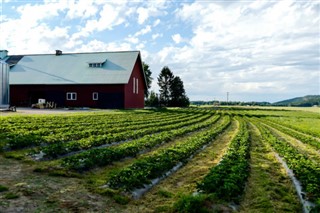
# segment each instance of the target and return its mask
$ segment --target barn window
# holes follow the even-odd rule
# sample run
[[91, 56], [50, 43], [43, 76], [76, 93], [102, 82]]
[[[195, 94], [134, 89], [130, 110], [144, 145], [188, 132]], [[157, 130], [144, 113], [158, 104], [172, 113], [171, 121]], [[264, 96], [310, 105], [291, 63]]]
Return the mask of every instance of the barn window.
[[92, 95], [92, 99], [94, 100], [98, 100], [98, 92], [93, 92]]
[[103, 66], [104, 62], [100, 62], [96, 63], [98, 62], [92, 63], [90, 61], [89, 66], [90, 67], [98, 68]]
[[135, 78], [133, 78], [133, 92], [135, 95], [135, 88], [136, 90], [135, 83]]
[[75, 92], [68, 92], [66, 95], [66, 99], [69, 100], [77, 100], [77, 93]]
[[138, 78], [136, 78], [136, 94], [138, 94]]

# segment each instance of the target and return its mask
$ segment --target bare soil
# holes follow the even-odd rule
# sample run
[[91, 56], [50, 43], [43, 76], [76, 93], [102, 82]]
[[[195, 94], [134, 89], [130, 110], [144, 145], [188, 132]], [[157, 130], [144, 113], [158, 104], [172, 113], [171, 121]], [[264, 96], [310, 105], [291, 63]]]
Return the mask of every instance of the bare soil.
[[0, 155], [0, 184], [8, 188], [8, 190], [0, 192], [0, 212], [21, 212], [25, 213], [30, 212], [108, 212], [107, 207], [114, 202], [105, 197], [89, 192], [85, 187], [83, 180], [76, 178], [55, 177], [40, 173], [34, 172], [34, 165], [27, 163], [23, 163], [20, 161], [5, 158]]

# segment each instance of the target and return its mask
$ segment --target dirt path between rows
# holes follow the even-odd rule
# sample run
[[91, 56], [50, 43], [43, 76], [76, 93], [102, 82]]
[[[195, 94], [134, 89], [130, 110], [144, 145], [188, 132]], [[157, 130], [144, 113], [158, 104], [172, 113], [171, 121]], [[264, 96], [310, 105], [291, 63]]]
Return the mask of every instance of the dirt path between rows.
[[174, 202], [178, 200], [180, 195], [185, 194], [192, 194], [196, 189], [196, 183], [201, 180], [207, 174], [211, 167], [217, 164], [225, 153], [231, 140], [235, 135], [237, 131], [238, 127], [238, 123], [234, 121], [224, 132], [215, 138], [213, 142], [206, 147], [203, 151], [199, 153], [192, 159], [183, 167], [173, 174], [165, 179], [153, 188], [148, 192], [140, 199], [132, 202], [133, 205], [128, 206], [126, 212], [155, 212], [160, 211], [166, 212], [166, 208], [170, 209]]
[[1, 192], [0, 193], [0, 211], [5, 213], [10, 212], [21, 212], [25, 213], [32, 212], [107, 212], [107, 207], [112, 201], [105, 197], [89, 192], [84, 186], [81, 179], [73, 178], [55, 177], [33, 172], [34, 166], [11, 159], [4, 158], [3, 156], [0, 156], [0, 185], [7, 187], [9, 189]]
[[278, 161], [272, 148], [268, 142], [263, 140], [261, 134], [255, 125], [250, 124], [249, 127], [251, 138], [250, 165], [251, 171], [246, 186], [244, 198], [241, 204], [241, 208], [239, 212], [243, 213], [252, 212], [301, 212], [302, 208], [293, 185], [286, 171]]

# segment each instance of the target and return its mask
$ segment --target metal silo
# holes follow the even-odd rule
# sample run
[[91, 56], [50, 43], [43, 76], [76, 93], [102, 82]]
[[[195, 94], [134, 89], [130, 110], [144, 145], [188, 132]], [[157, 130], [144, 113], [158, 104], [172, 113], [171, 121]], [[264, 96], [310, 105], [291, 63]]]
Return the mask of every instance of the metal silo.
[[3, 108], [8, 108], [9, 106], [9, 65], [4, 61], [0, 59], [0, 107]]

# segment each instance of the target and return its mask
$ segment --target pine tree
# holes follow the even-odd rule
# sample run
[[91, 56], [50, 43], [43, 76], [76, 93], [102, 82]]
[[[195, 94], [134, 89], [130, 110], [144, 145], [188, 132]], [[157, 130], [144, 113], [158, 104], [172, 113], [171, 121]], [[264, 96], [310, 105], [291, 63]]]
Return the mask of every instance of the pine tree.
[[153, 78], [151, 77], [152, 73], [149, 67], [149, 65], [143, 62], [143, 69], [145, 74], [147, 87], [145, 91], [145, 97], [147, 98], [149, 95], [149, 90], [151, 87], [151, 85]]
[[159, 101], [158, 94], [157, 94], [153, 91], [151, 91], [150, 95], [146, 102], [146, 105], [152, 107], [158, 107], [159, 105]]
[[170, 86], [170, 91], [171, 97], [169, 105], [175, 107], [184, 107], [189, 106], [190, 102], [187, 96], [186, 95], [183, 83], [180, 77], [178, 76], [177, 76], [173, 78], [173, 79]]
[[171, 89], [170, 89], [174, 76], [170, 69], [166, 66], [161, 70], [161, 71], [158, 77], [158, 84], [160, 88], [160, 105], [168, 106], [170, 100], [171, 94]]

